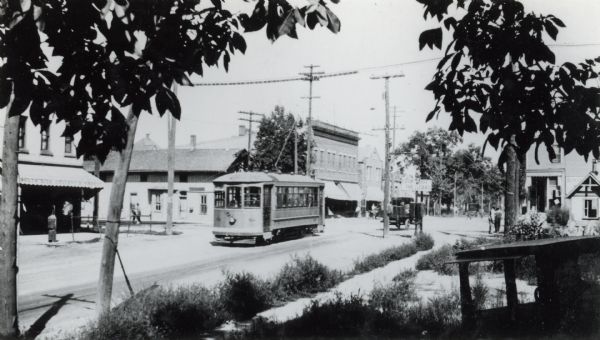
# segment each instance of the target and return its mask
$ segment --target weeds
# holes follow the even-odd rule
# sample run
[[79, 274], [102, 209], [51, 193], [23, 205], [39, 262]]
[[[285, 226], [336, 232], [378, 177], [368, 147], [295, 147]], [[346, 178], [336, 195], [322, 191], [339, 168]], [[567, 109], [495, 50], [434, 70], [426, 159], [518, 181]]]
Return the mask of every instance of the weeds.
[[416, 237], [414, 241], [417, 248], [417, 250], [422, 251], [428, 250], [434, 247], [434, 241], [431, 235], [423, 233], [419, 233]]
[[276, 276], [271, 284], [271, 289], [276, 295], [279, 300], [286, 301], [302, 296], [306, 296], [329, 289], [333, 287], [343, 280], [343, 274], [337, 270], [332, 270], [309, 255], [302, 258], [298, 257], [293, 257], [291, 262], [286, 263]]
[[272, 306], [272, 295], [270, 291], [268, 283], [255, 277], [255, 276], [249, 273], [237, 273], [235, 274], [227, 273], [224, 281], [218, 287], [219, 301], [222, 305], [223, 310], [232, 318], [236, 320], [247, 320], [262, 311]]
[[415, 254], [417, 252], [417, 248], [414, 242], [389, 248], [377, 254], [370, 255], [354, 262], [354, 267], [350, 274], [358, 274], [367, 272], [377, 268], [382, 267], [393, 261], [397, 261]]

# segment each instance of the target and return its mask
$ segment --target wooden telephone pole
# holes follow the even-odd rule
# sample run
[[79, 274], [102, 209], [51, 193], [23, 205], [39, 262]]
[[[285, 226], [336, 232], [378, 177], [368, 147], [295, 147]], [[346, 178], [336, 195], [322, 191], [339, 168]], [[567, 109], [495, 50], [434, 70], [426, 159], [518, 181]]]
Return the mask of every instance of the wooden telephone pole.
[[323, 75], [325, 72], [315, 72], [314, 69], [320, 66], [311, 64], [304, 67], [309, 69], [309, 72], [299, 74], [306, 76], [305, 80], [309, 82], [309, 97], [303, 97], [304, 99], [308, 99], [309, 106], [308, 107], [307, 132], [307, 140], [306, 173], [308, 176], [312, 176], [311, 172], [312, 142], [312, 100], [320, 98], [319, 96], [313, 96], [313, 82], [319, 79], [319, 75]]
[[385, 117], [385, 157], [384, 186], [384, 193], [383, 214], [384, 220], [383, 237], [387, 236], [389, 229], [389, 219], [388, 210], [390, 203], [390, 134], [389, 99], [389, 78], [405, 77], [403, 74], [396, 74], [394, 75], [372, 76], [371, 79], [375, 80], [384, 79], [385, 83], [385, 90], [384, 94], [386, 119]]
[[[176, 128], [176, 121], [175, 117], [171, 114], [168, 118], [168, 154], [167, 156], [168, 170], [167, 215], [167, 219], [166, 223], [165, 232], [168, 235], [172, 235], [173, 219], [173, 207], [174, 185], [175, 176], [174, 169], [175, 138]], [[173, 84], [173, 91], [176, 97], [177, 94], [177, 85]]]
[[254, 120], [253, 117], [256, 116], [260, 116], [264, 117], [265, 115], [261, 113], [258, 113], [250, 111], [238, 111], [239, 114], [247, 115], [249, 117], [247, 118], [239, 118], [239, 120], [248, 122], [248, 133], [247, 154], [248, 152], [247, 167], [251, 166], [250, 165], [250, 154], [252, 146], [251, 144], [252, 132], [252, 124], [253, 122], [258, 123], [260, 123], [260, 120]]

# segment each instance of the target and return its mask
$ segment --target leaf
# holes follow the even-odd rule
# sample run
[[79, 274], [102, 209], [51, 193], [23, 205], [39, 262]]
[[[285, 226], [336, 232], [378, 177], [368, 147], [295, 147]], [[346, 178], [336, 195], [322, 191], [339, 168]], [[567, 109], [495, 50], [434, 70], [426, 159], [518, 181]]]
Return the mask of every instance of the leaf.
[[223, 64], [226, 71], [227, 73], [229, 66], [230, 60], [230, 56], [229, 52], [225, 51], [224, 54]]
[[295, 39], [298, 39], [297, 34], [295, 28], [297, 17], [297, 16], [295, 12], [299, 11], [296, 9], [294, 9], [290, 11], [289, 12], [281, 24], [278, 29], [278, 36], [288, 35], [289, 36]]
[[566, 26], [563, 22], [563, 21], [558, 18], [554, 16], [551, 16], [549, 17], [557, 26], [565, 28]]
[[165, 93], [169, 98], [168, 102], [168, 106], [169, 110], [173, 116], [175, 118], [179, 120], [181, 116], [181, 108], [180, 103], [177, 97], [171, 90], [167, 89], [165, 89]]
[[222, 9], [222, 7], [221, 0], [211, 0], [212, 3], [214, 7], [220, 10]]
[[326, 7], [327, 15], [329, 21], [328, 26], [327, 26], [330, 31], [334, 33], [338, 33], [339, 32], [341, 27], [341, 23], [339, 19], [330, 9]]
[[9, 111], [9, 116], [14, 116], [22, 114], [28, 107], [31, 101], [31, 97], [29, 96], [16, 96], [13, 101]]
[[429, 48], [433, 49], [434, 46], [441, 50], [442, 38], [442, 28], [435, 28], [437, 29], [432, 29], [424, 31], [420, 34], [419, 39], [419, 49], [422, 50], [426, 44]]
[[163, 116], [166, 111], [168, 107], [169, 98], [165, 91], [164, 90], [162, 91], [158, 91], [158, 92], [155, 98], [155, 103], [161, 117]]
[[234, 48], [242, 52], [243, 53], [245, 53], [247, 46], [245, 40], [242, 36], [242, 35], [236, 32], [234, 32], [231, 38], [231, 42], [230, 42], [233, 46]]
[[444, 25], [448, 31], [451, 28], [449, 27], [456, 28], [457, 22], [457, 20], [453, 17], [448, 17], [448, 18], [444, 20]]
[[239, 19], [242, 19], [241, 23], [244, 28], [246, 32], [252, 32], [257, 31], [263, 28], [267, 23], [267, 11], [264, 0], [259, 0], [255, 7], [251, 16], [247, 19], [241, 15]]
[[543, 22], [544, 27], [546, 31], [553, 40], [557, 40], [556, 39], [558, 33], [558, 30], [554, 25], [553, 23], [548, 20], [547, 20]]

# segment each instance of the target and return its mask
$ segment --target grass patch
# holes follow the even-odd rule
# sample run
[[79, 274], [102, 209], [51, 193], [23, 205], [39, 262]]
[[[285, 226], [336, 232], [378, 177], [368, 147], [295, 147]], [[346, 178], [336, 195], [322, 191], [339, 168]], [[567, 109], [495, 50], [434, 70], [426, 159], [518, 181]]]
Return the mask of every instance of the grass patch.
[[[455, 265], [447, 265], [446, 263], [453, 260], [456, 252], [464, 250], [476, 248], [484, 244], [489, 244], [490, 240], [486, 238], [479, 238], [472, 240], [460, 239], [452, 245], [445, 245], [422, 256], [418, 260], [416, 264], [416, 270], [432, 270], [441, 275], [458, 275], [458, 267]], [[487, 264], [471, 263], [471, 272], [475, 273], [488, 270], [490, 271], [494, 270], [492, 265]], [[482, 266], [487, 266], [490, 268], [485, 268]]]
[[270, 287], [279, 301], [288, 301], [300, 297], [308, 296], [318, 292], [326, 291], [339, 283], [343, 280], [343, 275], [341, 271], [330, 269], [309, 255], [303, 257], [293, 257], [291, 262], [286, 263], [273, 280]]

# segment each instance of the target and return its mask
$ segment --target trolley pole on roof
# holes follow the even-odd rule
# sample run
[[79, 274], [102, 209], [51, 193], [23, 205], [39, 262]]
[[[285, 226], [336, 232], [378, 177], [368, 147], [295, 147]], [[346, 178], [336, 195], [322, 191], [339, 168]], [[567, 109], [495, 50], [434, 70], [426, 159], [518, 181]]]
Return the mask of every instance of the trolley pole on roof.
[[311, 170], [312, 146], [312, 100], [321, 98], [317, 96], [313, 96], [313, 82], [319, 79], [319, 75], [325, 74], [322, 72], [315, 72], [314, 69], [320, 66], [311, 64], [304, 67], [309, 69], [309, 72], [305, 73], [299, 73], [304, 76], [305, 76], [304, 80], [309, 81], [309, 97], [302, 97], [308, 100], [308, 104], [307, 133], [307, 145], [306, 168], [306, 172], [308, 176], [312, 176]]
[[390, 132], [389, 97], [389, 78], [404, 77], [403, 73], [392, 75], [372, 76], [371, 79], [375, 80], [384, 79], [385, 89], [384, 95], [385, 103], [385, 111], [386, 115], [385, 120], [385, 157], [384, 186], [384, 197], [383, 216], [384, 220], [383, 237], [387, 236], [389, 229], [389, 218], [388, 211], [390, 204]]
[[250, 155], [252, 144], [251, 146], [252, 130], [252, 124], [253, 122], [258, 123], [260, 123], [260, 120], [254, 120], [253, 117], [256, 116], [260, 116], [264, 117], [265, 115], [261, 113], [258, 113], [250, 111], [238, 111], [239, 114], [247, 115], [249, 117], [247, 118], [239, 118], [239, 120], [246, 121], [248, 122], [248, 137], [247, 154], [248, 152], [247, 167], [251, 166], [250, 165]]

